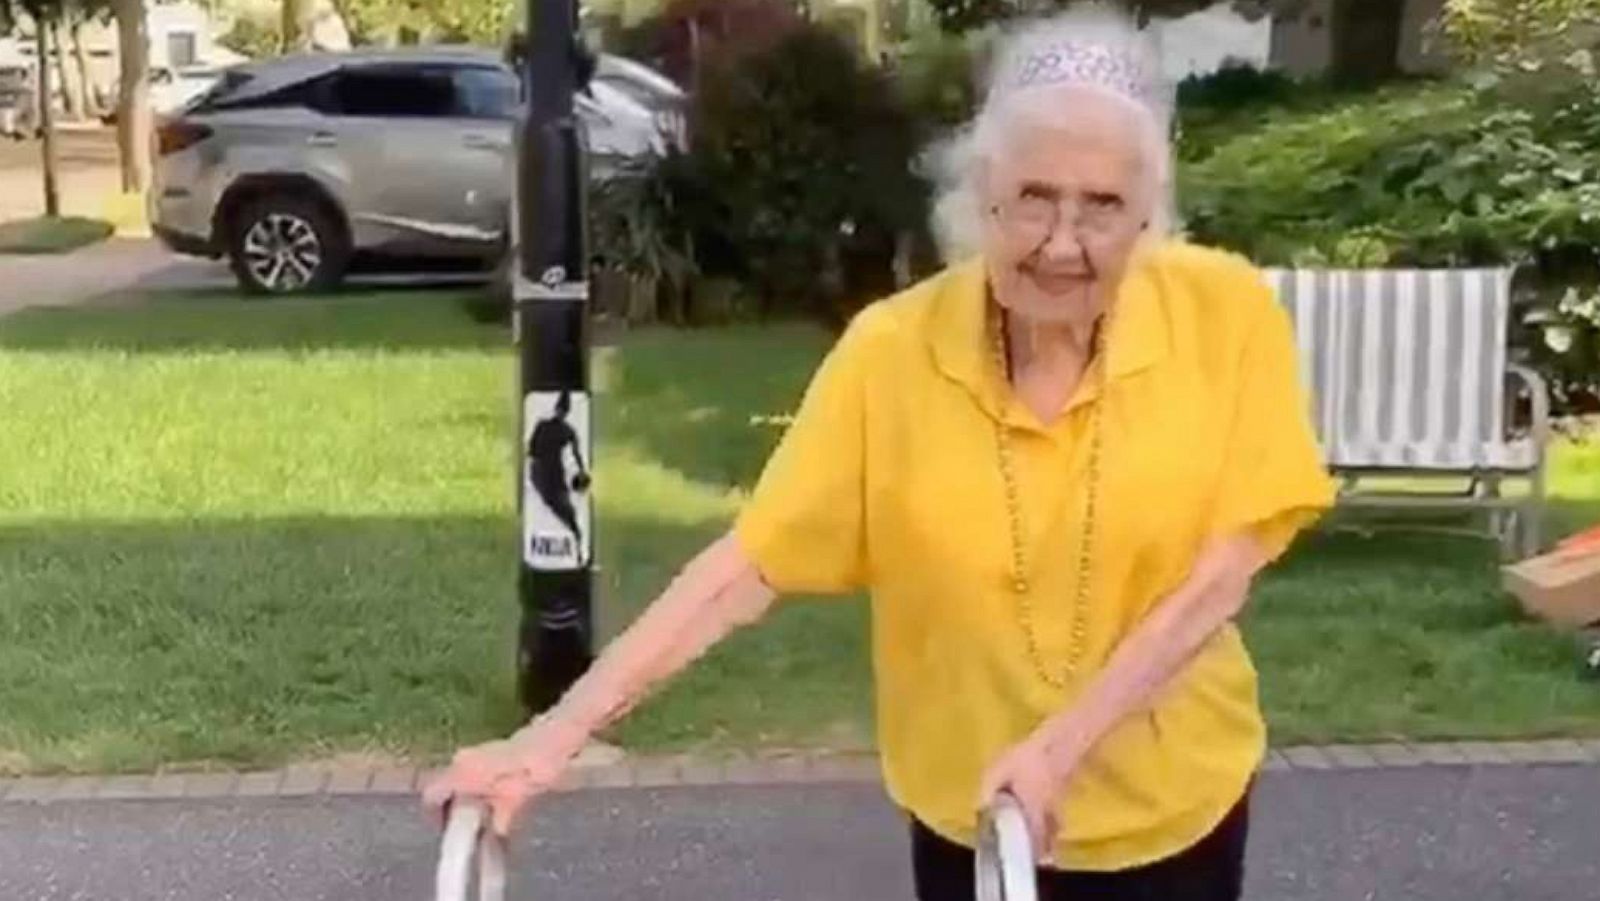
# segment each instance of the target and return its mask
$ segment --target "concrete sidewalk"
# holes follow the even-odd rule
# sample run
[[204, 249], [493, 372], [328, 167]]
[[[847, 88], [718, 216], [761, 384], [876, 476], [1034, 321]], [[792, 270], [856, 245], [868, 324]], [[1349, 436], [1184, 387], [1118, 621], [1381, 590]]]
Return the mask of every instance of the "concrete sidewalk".
[[[1576, 901], [1600, 897], [1600, 767], [1592, 765], [1421, 766], [1264, 773], [1254, 809], [1249, 896], [1254, 901], [1458, 901]], [[22, 901], [291, 901], [394, 901], [429, 898], [436, 834], [410, 796], [354, 795], [0, 804], [0, 898]], [[577, 790], [550, 799], [515, 842], [513, 898], [528, 901], [845, 901], [910, 898], [904, 823], [873, 783], [824, 781], [802, 784]]]
[[35, 306], [68, 306], [136, 290], [225, 287], [231, 284], [222, 264], [173, 255], [155, 240], [116, 238], [64, 255], [0, 256], [0, 315]]

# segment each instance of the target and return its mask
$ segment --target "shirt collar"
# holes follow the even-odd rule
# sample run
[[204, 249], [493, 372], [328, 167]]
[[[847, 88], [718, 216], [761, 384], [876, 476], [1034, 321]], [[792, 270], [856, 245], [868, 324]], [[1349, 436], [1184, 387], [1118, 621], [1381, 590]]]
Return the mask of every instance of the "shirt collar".
[[[993, 417], [1008, 416], [1011, 395], [996, 364], [987, 326], [987, 274], [983, 259], [974, 257], [953, 267], [935, 295], [925, 331], [936, 365], [945, 376], [965, 386]], [[1117, 293], [1107, 349], [1111, 380], [1125, 379], [1154, 365], [1170, 353], [1170, 328], [1149, 249], [1135, 250]]]

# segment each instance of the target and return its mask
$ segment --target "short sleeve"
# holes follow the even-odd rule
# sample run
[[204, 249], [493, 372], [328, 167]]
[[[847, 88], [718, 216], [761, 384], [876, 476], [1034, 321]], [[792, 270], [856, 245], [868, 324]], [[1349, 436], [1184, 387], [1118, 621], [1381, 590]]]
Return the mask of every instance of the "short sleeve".
[[1246, 341], [1232, 387], [1237, 392], [1233, 419], [1227, 441], [1223, 476], [1219, 490], [1213, 533], [1222, 536], [1250, 530], [1273, 560], [1281, 556], [1299, 532], [1310, 525], [1333, 503], [1335, 492], [1310, 421], [1308, 397], [1301, 375], [1291, 323], [1286, 312], [1271, 299], [1270, 289], [1257, 278], [1256, 283], [1264, 296]]
[[866, 560], [864, 515], [866, 384], [872, 308], [855, 319], [815, 373], [795, 417], [771, 457], [735, 525], [736, 539], [770, 586], [781, 592], [842, 593], [857, 590], [865, 584]]

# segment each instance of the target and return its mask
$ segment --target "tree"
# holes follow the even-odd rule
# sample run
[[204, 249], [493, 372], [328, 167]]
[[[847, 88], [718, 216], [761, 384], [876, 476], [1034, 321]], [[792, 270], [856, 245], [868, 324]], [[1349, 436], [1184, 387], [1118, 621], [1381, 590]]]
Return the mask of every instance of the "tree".
[[219, 43], [227, 48], [250, 58], [263, 58], [275, 55], [282, 46], [279, 17], [275, 14], [269, 17], [243, 13], [236, 17], [229, 31], [218, 39]]
[[1447, 0], [1440, 21], [1440, 29], [1450, 48], [1463, 62], [1508, 76], [1533, 81], [1591, 81], [1595, 78], [1600, 47], [1600, 0]]
[[511, 28], [517, 5], [513, 0], [454, 0], [448, 4], [424, 0], [332, 0], [332, 5], [349, 30], [353, 43], [362, 44], [376, 43], [391, 44], [411, 36], [426, 40], [457, 41], [496, 46], [503, 44]]
[[68, 31], [67, 21], [72, 17], [71, 9], [63, 9], [61, 18], [51, 25], [54, 58], [55, 76], [60, 86], [67, 118], [76, 121], [81, 121], [86, 117], [87, 107], [86, 93], [88, 84], [79, 77], [81, 73], [74, 70], [67, 57], [68, 42], [65, 38]]
[[513, 28], [514, 5], [506, 0], [457, 0], [457, 2], [428, 4], [428, 9], [435, 28], [445, 40], [462, 40], [477, 44], [502, 45]]
[[150, 89], [148, 25], [145, 0], [110, 0], [118, 24], [119, 60], [119, 93], [117, 107], [117, 131], [122, 187], [125, 192], [142, 193], [149, 187], [153, 163], [150, 157], [153, 123], [149, 94]]
[[[1342, 81], [1374, 81], [1398, 74], [1400, 38], [1403, 26], [1405, 4], [1399, 0], [1333, 0], [1333, 13], [1329, 22], [1332, 35], [1332, 57], [1329, 74]], [[1074, 5], [1079, 0], [928, 0], [942, 28], [948, 31], [965, 31], [1015, 16], [1045, 13]], [[1217, 0], [1121, 0], [1119, 4], [1143, 24], [1153, 19], [1178, 17], [1213, 6]], [[1233, 0], [1232, 8], [1252, 20], [1270, 14], [1276, 18], [1295, 19], [1306, 12], [1307, 0]]]
[[51, 35], [61, 15], [61, 5], [43, 0], [22, 0], [21, 7], [31, 18], [36, 49], [38, 101], [41, 135], [41, 157], [43, 173], [43, 187], [46, 217], [60, 216], [60, 201], [58, 181], [59, 162], [55, 144], [54, 99], [53, 81], [51, 75]]
[[85, 98], [85, 112], [92, 117], [98, 117], [102, 112], [101, 98], [96, 89], [90, 69], [88, 53], [84, 45], [82, 32], [85, 21], [82, 17], [73, 19], [69, 26], [69, 34], [78, 84], [82, 86]]
[[36, 54], [39, 121], [42, 138], [41, 144], [42, 180], [46, 215], [52, 217], [60, 216], [59, 162], [55, 144], [54, 85], [51, 75], [52, 34], [63, 15], [64, 0], [0, 0], [0, 24], [7, 33], [15, 27], [19, 13], [25, 13], [31, 21]]
[[311, 48], [311, 40], [310, 17], [312, 5], [311, 0], [282, 0], [281, 28], [282, 50], [286, 53], [304, 51]]
[[[89, 57], [82, 38], [83, 27], [93, 21], [103, 22], [109, 19], [111, 11], [110, 0], [70, 0], [64, 7], [63, 17], [67, 40], [57, 39], [58, 51], [65, 67], [65, 54], [70, 47], [73, 59], [71, 81], [73, 94], [69, 94], [69, 104], [74, 104], [81, 115], [98, 116], [101, 112], [100, 98], [93, 88], [94, 81], [90, 69]], [[69, 76], [63, 75], [64, 83]]]
[[376, 43], [379, 38], [372, 28], [378, 16], [374, 14], [373, 6], [383, 6], [383, 0], [333, 0], [333, 5], [349, 33], [353, 44], [362, 45]]

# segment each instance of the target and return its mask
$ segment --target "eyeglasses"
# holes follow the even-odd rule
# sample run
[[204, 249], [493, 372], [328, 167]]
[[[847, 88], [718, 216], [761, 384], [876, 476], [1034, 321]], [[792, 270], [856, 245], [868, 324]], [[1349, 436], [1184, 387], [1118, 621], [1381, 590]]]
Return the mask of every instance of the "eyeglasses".
[[1050, 197], [1039, 193], [1025, 192], [1014, 198], [994, 205], [991, 211], [1007, 235], [1019, 243], [1034, 247], [1042, 246], [1064, 225], [1068, 225], [1079, 240], [1096, 240], [1116, 236], [1134, 224], [1135, 217], [1123, 198], [1115, 194], [1093, 192], [1074, 197]]

